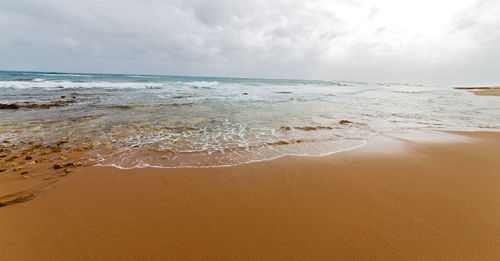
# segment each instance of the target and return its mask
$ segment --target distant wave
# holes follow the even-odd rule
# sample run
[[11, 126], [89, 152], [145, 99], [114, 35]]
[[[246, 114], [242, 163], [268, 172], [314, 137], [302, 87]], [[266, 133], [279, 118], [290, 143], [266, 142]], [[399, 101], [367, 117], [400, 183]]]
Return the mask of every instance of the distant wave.
[[36, 73], [35, 75], [45, 76], [58, 77], [94, 77], [94, 75], [82, 74], [72, 74], [56, 73], [52, 74], [48, 73]]
[[19, 79], [15, 79], [14, 82], [16, 81], [25, 82], [41, 82], [46, 80], [42, 78], [17, 78]]
[[37, 78], [30, 81], [0, 81], [0, 88], [13, 88], [18, 89], [41, 88], [99, 88], [122, 89], [135, 89], [156, 88], [160, 88], [165, 85], [162, 83], [132, 82], [114, 82], [98, 81], [86, 82], [64, 81], [45, 80]]
[[178, 82], [123, 82], [101, 81], [80, 81], [58, 80], [49, 80], [41, 78], [21, 78], [11, 81], [0, 81], [0, 88], [13, 88], [17, 89], [40, 88], [97, 88], [124, 89], [161, 89], [162, 87], [173, 86], [186, 86], [198, 88], [210, 88], [219, 84], [219, 82], [200, 81]]

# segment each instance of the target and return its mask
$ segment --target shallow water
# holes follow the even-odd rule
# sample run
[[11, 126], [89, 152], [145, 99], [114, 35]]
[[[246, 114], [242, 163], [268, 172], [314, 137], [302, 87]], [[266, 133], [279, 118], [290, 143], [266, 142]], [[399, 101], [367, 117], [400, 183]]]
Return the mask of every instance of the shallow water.
[[[362, 146], [371, 135], [387, 132], [406, 132], [417, 129], [500, 130], [500, 103], [498, 97], [476, 96], [468, 92], [455, 90], [450, 86], [438, 86], [403, 84], [384, 84], [356, 82], [311, 81], [165, 76], [6, 72], [0, 72], [0, 104], [18, 104], [21, 108], [0, 110], [0, 139], [17, 143], [28, 141], [45, 144], [51, 144], [66, 138], [71, 146], [93, 146], [96, 150], [88, 155], [94, 158], [97, 151], [102, 165], [110, 165], [126, 168], [142, 166], [175, 167], [199, 167], [231, 165], [274, 158], [286, 155], [321, 155]], [[38, 108], [32, 104], [44, 105], [51, 108]]]

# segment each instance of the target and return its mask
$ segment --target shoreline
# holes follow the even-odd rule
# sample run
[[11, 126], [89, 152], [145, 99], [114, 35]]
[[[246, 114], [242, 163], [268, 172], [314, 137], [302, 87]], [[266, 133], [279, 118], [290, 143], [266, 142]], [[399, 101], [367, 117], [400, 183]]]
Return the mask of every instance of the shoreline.
[[500, 96], [500, 87], [455, 87], [456, 90], [466, 90], [471, 92], [475, 94], [475, 95], [484, 96]]
[[[83, 156], [81, 147], [77, 147], [70, 149], [68, 154], [61, 154], [55, 158], [48, 160], [44, 157], [41, 157], [41, 165], [34, 166], [34, 161], [27, 163], [23, 162], [23, 157], [18, 157], [14, 156], [19, 167], [14, 169], [15, 174], [25, 169], [25, 167], [40, 168], [39, 172], [34, 175], [30, 169], [29, 174], [21, 173], [20, 178], [13, 175], [4, 175], [0, 177], [0, 191], [4, 190], [0, 197], [0, 207], [3, 207], [32, 200], [46, 188], [64, 179], [74, 172], [74, 170], [83, 171], [89, 167], [106, 168], [115, 169], [119, 171], [144, 170], [146, 171], [150, 169], [157, 170], [193, 170], [214, 169], [235, 168], [249, 166], [256, 164], [264, 164], [275, 161], [284, 160], [318, 159], [332, 157], [338, 154], [347, 153], [359, 153], [363, 154], [367, 152], [375, 154], [385, 154], [378, 146], [382, 146], [380, 140], [385, 140], [390, 143], [397, 139], [405, 140], [409, 142], [427, 144], [437, 143], [443, 145], [450, 143], [465, 142], [462, 138], [469, 133], [473, 135], [484, 133], [498, 133], [500, 136], [500, 131], [484, 130], [451, 130], [429, 129], [423, 129], [407, 132], [398, 132], [373, 134], [365, 140], [359, 145], [349, 148], [339, 150], [317, 155], [303, 154], [285, 154], [271, 158], [239, 163], [231, 165], [199, 166], [177, 166], [176, 167], [147, 165], [137, 166], [128, 168], [114, 165], [103, 165], [98, 161], [88, 160], [82, 164], [81, 157]], [[18, 190], [10, 193], [5, 193], [5, 190], [12, 190], [13, 187]], [[23, 183], [9, 187], [13, 181]], [[91, 149], [90, 154], [99, 154], [99, 151], [92, 151]], [[366, 147], [370, 141], [376, 141], [367, 148]], [[16, 166], [12, 162], [9, 167]], [[8, 173], [4, 168], [1, 172]], [[412, 136], [416, 137], [408, 138]]]
[[[34, 199], [46, 187], [58, 182], [70, 175], [73, 171], [93, 166], [97, 167], [114, 168], [120, 170], [149, 169], [176, 169], [183, 170], [196, 169], [229, 168], [269, 162], [286, 158], [320, 158], [332, 156], [337, 154], [360, 150], [364, 148], [368, 143], [372, 139], [386, 136], [397, 135], [397, 131], [392, 133], [378, 133], [370, 136], [359, 145], [322, 154], [317, 155], [307, 154], [285, 154], [270, 158], [239, 163], [231, 165], [197, 166], [174, 166], [176, 167], [147, 165], [128, 168], [115, 165], [103, 165], [98, 161], [90, 159], [88, 155], [84, 157], [83, 152], [97, 156], [100, 152], [99, 150], [92, 150], [92, 145], [87, 147], [81, 146], [60, 147], [59, 143], [66, 144], [66, 140], [58, 141], [55, 146], [41, 146], [31, 142], [27, 143], [36, 148], [41, 147], [42, 151], [37, 159], [33, 159], [30, 155], [36, 155], [37, 151], [32, 149], [22, 150], [17, 149], [17, 153], [11, 153], [10, 150], [0, 150], [5, 156], [0, 158], [0, 168], [0, 173], [7, 174], [11, 172], [15, 175], [0, 175], [0, 208], [14, 204], [21, 203]], [[454, 132], [461, 133], [466, 133], [495, 132], [490, 130], [455, 130], [423, 129], [398, 134], [403, 136], [411, 134], [425, 135], [429, 136], [442, 134], [449, 135]], [[24, 156], [30, 156], [30, 161], [25, 162]], [[7, 162], [11, 156], [14, 160]], [[43, 152], [44, 148], [51, 152]], [[16, 154], [20, 154], [19, 158]]]
[[143, 259], [154, 260], [251, 259], [280, 260], [284, 259], [397, 260], [450, 260], [465, 259], [496, 260], [500, 255], [500, 222], [496, 218], [500, 213], [500, 165], [496, 157], [500, 152], [500, 132], [447, 132], [425, 131], [406, 135], [382, 135], [374, 137], [362, 148], [321, 157], [288, 156], [270, 161], [220, 168], [165, 169], [149, 168], [122, 170], [111, 167], [85, 167], [77, 169], [66, 177], [44, 188], [33, 200], [0, 208], [0, 222], [6, 225], [0, 237], [0, 244], [9, 247], [0, 253], [1, 259], [46, 260], [90, 260], [132, 260]]
[[[357, 152], [365, 153], [366, 151], [370, 151], [375, 154], [383, 154], [381, 149], [365, 148], [372, 140], [394, 139], [401, 139], [409, 142], [413, 142], [426, 144], [439, 143], [443, 145], [450, 142], [464, 142], [456, 137], [469, 133], [473, 134], [490, 133], [500, 133], [500, 131], [484, 130], [460, 130], [423, 129], [407, 132], [397, 132], [373, 134], [365, 140], [359, 145], [349, 148], [339, 150], [317, 155], [305, 154], [285, 154], [271, 158], [259, 160], [254, 160], [231, 165], [199, 166], [177, 166], [173, 167], [167, 166], [142, 165], [128, 168], [114, 165], [102, 165], [99, 161], [87, 160], [83, 164], [81, 160], [83, 156], [82, 151], [89, 150], [84, 147], [62, 148], [69, 151], [67, 154], [60, 154], [48, 160], [42, 156], [38, 165], [33, 164], [38, 160], [32, 161], [27, 163], [23, 162], [24, 152], [21, 157], [15, 156], [14, 163], [7, 167], [12, 168], [17, 160], [18, 167], [13, 169], [14, 174], [18, 174], [28, 166], [29, 174], [20, 173], [20, 178], [14, 175], [6, 175], [0, 176], [0, 191], [4, 191], [0, 196], [0, 207], [5, 207], [13, 204], [22, 203], [33, 199], [46, 188], [60, 181], [69, 176], [76, 170], [81, 171], [89, 167], [110, 168], [120, 171], [141, 170], [155, 169], [156, 170], [195, 170], [244, 167], [255, 164], [263, 164], [274, 161], [290, 159], [301, 160], [301, 158], [308, 159], [315, 159], [329, 157], [344, 153]], [[99, 150], [96, 151], [90, 150], [90, 155], [99, 154]], [[6, 169], [1, 169], [0, 174], [3, 172], [7, 174]], [[418, 138], [407, 138], [415, 134]], [[33, 175], [32, 170], [40, 169]], [[22, 182], [12, 186], [12, 182]], [[5, 158], [0, 158], [3, 162], [1, 163], [6, 163]], [[374, 142], [379, 145], [380, 141]], [[47, 146], [49, 149], [54, 147]], [[11, 191], [7, 194], [5, 191]]]
[[106, 165], [102, 165], [98, 162], [88, 166], [102, 167], [107, 168], [115, 168], [121, 170], [148, 169], [200, 169], [223, 168], [228, 168], [248, 165], [251, 164], [257, 164], [291, 157], [292, 158], [317, 158], [328, 157], [336, 154], [359, 150], [365, 147], [371, 139], [382, 136], [399, 136], [407, 134], [408, 135], [417, 133], [421, 135], [431, 134], [446, 133], [450, 134], [457, 133], [500, 133], [500, 130], [496, 131], [491, 129], [458, 130], [453, 129], [422, 129], [396, 134], [395, 132], [383, 133], [379, 133], [369, 136], [366, 140], [362, 140], [362, 144], [344, 149], [337, 150], [330, 152], [316, 155], [310, 154], [292, 154], [294, 153], [280, 155], [275, 157], [258, 160], [254, 160], [246, 162], [231, 164], [233, 165], [219, 165], [197, 166], [167, 166], [145, 165], [130, 167], [122, 167], [114, 164]]

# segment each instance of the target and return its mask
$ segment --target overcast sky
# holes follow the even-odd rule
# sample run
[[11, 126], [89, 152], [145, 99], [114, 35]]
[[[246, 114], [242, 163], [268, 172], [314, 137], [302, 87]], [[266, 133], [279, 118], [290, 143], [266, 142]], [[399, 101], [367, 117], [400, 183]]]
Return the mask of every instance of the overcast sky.
[[156, 74], [344, 80], [461, 84], [500, 84], [500, 0], [494, 0], [352, 0], [266, 0], [29, 0], [0, 0], [0, 69], [15, 70]]

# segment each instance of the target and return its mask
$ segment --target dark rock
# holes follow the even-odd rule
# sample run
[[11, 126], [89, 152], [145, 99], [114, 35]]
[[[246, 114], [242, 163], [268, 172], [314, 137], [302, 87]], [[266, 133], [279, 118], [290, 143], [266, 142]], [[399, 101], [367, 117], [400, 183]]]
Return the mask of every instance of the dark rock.
[[24, 171], [19, 174], [21, 175], [25, 175], [30, 173], [28, 171]]
[[123, 105], [119, 105], [117, 106], [113, 106], [113, 108], [122, 109], [126, 110], [134, 108], [132, 107], [134, 106]]
[[0, 103], [0, 110], [2, 109], [7, 110], [9, 109], [14, 110], [22, 108], [39, 109], [47, 109], [53, 107], [63, 106], [72, 103], [77, 102], [73, 100], [68, 100], [70, 101], [56, 101], [52, 103], [38, 104], [33, 104], [29, 103], [23, 104], [14, 104], [16, 103], [6, 104]]
[[59, 169], [63, 168], [63, 166], [59, 164], [54, 164], [53, 167], [55, 169]]
[[63, 106], [77, 102], [74, 100], [59, 100], [51, 103], [41, 104], [32, 104], [28, 103], [19, 105], [20, 104], [0, 104], [0, 109], [17, 109], [22, 108], [41, 109], [47, 109], [52, 107], [56, 107]]
[[71, 163], [61, 164], [54, 164], [53, 167], [55, 169], [59, 169], [67, 167], [71, 167], [75, 165], [74, 164], [70, 162]]
[[16, 104], [0, 104], [0, 109], [18, 109], [22, 107]]
[[33, 158], [31, 156], [27, 156], [26, 155], [25, 160], [31, 160]]
[[61, 99], [65, 99], [67, 97], [65, 96], [61, 96]]
[[346, 120], [342, 120], [338, 122], [340, 123], [339, 124], [345, 125], [343, 124], [349, 124], [353, 122]]
[[306, 126], [302, 127], [293, 127], [296, 129], [306, 131], [312, 131], [317, 130], [317, 128], [312, 126]]
[[248, 95], [248, 93], [247, 92], [243, 92], [242, 95]]
[[0, 169], [0, 173], [3, 172], [7, 171], [5, 170], [7, 169]]

